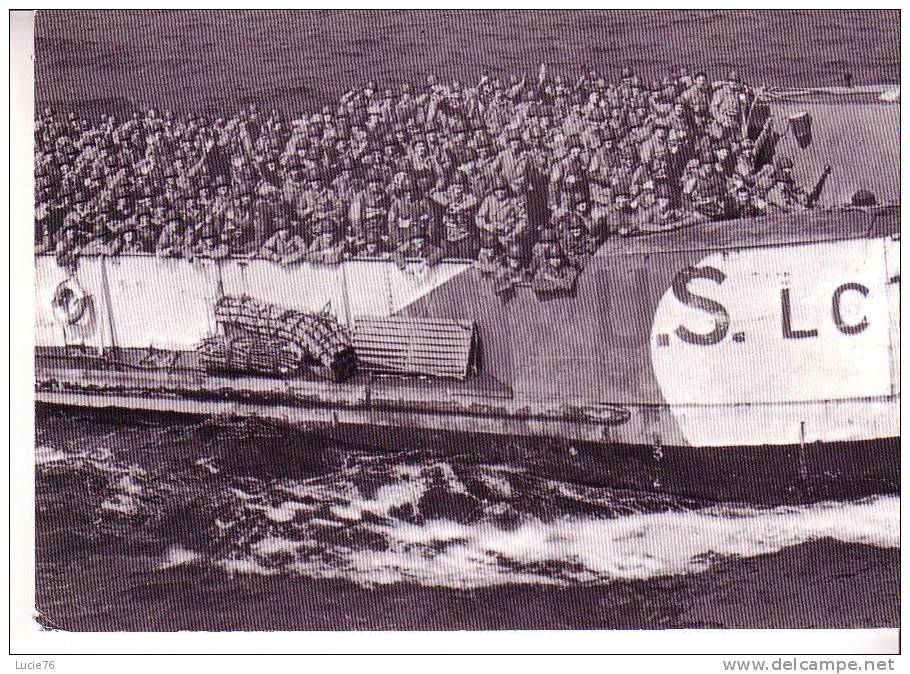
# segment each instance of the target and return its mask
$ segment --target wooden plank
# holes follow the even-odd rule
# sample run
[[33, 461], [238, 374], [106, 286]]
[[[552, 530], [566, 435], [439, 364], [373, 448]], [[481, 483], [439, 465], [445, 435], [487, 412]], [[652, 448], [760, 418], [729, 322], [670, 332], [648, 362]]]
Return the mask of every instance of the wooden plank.
[[377, 326], [408, 330], [417, 328], [436, 329], [447, 329], [469, 331], [473, 328], [473, 323], [458, 321], [434, 321], [430, 322], [410, 321], [397, 321], [393, 322], [381, 321], [362, 321], [354, 324], [358, 328]]
[[406, 330], [367, 329], [365, 330], [358, 330], [353, 334], [358, 335], [386, 336], [393, 337], [406, 337], [414, 335], [423, 335], [428, 337], [432, 337], [453, 338], [451, 337], [463, 338], [471, 333], [462, 331], [422, 330]]
[[361, 351], [355, 351], [359, 359], [370, 358], [377, 359], [379, 358], [388, 359], [399, 359], [403, 361], [406, 359], [404, 351], [363, 350]]
[[467, 336], [473, 334], [472, 332], [459, 329], [425, 329], [418, 327], [407, 329], [388, 328], [376, 326], [369, 327], [355, 330], [354, 335], [383, 335], [398, 336], [415, 335], [438, 336]]
[[424, 356], [431, 356], [437, 358], [460, 358], [466, 356], [471, 349], [465, 348], [444, 350], [425, 346], [418, 344], [402, 349], [398, 349], [393, 347], [371, 346], [359, 346], [355, 345], [354, 352], [358, 354], [373, 353], [393, 354], [410, 352]]
[[355, 322], [355, 325], [382, 325], [408, 327], [416, 326], [439, 327], [456, 327], [465, 329], [469, 329], [473, 325], [471, 321], [460, 320], [456, 319], [437, 319], [431, 320], [409, 319], [392, 319], [364, 320], [362, 319]]
[[449, 325], [454, 324], [470, 326], [472, 321], [465, 319], [432, 318], [416, 317], [394, 316], [386, 317], [355, 317], [355, 324], [366, 323], [404, 323], [409, 325], [430, 324], [442, 324]]
[[382, 346], [391, 345], [398, 345], [404, 347], [409, 344], [423, 344], [437, 347], [441, 349], [456, 348], [466, 344], [470, 344], [471, 340], [467, 339], [429, 339], [413, 338], [389, 339], [373, 336], [367, 337], [358, 337], [353, 340], [354, 344], [373, 345], [378, 345]]
[[377, 347], [405, 348], [410, 340], [387, 340], [375, 338], [356, 338], [354, 341], [355, 348], [359, 346], [368, 347], [376, 346]]
[[368, 330], [359, 330], [355, 331], [355, 335], [363, 335], [401, 337], [416, 335], [423, 335], [428, 337], [451, 338], [464, 338], [472, 333], [462, 331], [442, 330], [422, 330], [422, 329], [408, 330], [366, 329]]
[[396, 361], [404, 362], [407, 360], [401, 352], [368, 352], [357, 353], [358, 359], [363, 360], [368, 360], [366, 359], [389, 361], [387, 362]]
[[[434, 351], [442, 353], [451, 352], [457, 352], [463, 350], [466, 346], [461, 342], [453, 342], [423, 341], [413, 340], [400, 345], [403, 350], [416, 347], [420, 347], [429, 351]], [[392, 345], [392, 343], [386, 342], [381, 343], [371, 342], [364, 345], [375, 346], [382, 348]]]

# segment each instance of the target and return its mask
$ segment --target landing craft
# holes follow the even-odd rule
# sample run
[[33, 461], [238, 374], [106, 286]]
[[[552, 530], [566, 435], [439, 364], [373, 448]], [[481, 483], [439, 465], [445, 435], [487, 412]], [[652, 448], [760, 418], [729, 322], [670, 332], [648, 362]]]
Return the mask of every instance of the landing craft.
[[[810, 185], [826, 165], [833, 166], [815, 210], [703, 224], [665, 233], [608, 240], [581, 273], [574, 293], [543, 299], [525, 285], [502, 297], [469, 261], [447, 260], [429, 270], [415, 261], [403, 270], [386, 261], [359, 259], [333, 265], [297, 264], [285, 268], [263, 260], [166, 260], [144, 255], [81, 259], [74, 275], [59, 267], [51, 256], [37, 256], [36, 400], [57, 405], [264, 417], [299, 425], [324, 436], [376, 446], [466, 446], [504, 460], [517, 460], [582, 481], [719, 498], [782, 502], [898, 489], [899, 465], [899, 228], [898, 111], [881, 87], [769, 92], [777, 151], [793, 156], [799, 182]], [[220, 330], [214, 309], [220, 298], [243, 296], [302, 312], [328, 312], [351, 331], [362, 370], [341, 383], [303, 374], [280, 377], [214, 374], [201, 368], [196, 346]], [[881, 206], [845, 207], [858, 189], [873, 191]]]

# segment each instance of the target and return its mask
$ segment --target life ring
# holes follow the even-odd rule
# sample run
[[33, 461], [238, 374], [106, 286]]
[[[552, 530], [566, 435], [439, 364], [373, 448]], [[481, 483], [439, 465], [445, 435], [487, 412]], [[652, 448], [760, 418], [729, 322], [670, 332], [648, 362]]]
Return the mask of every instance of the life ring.
[[91, 296], [85, 293], [74, 279], [68, 279], [61, 282], [56, 288], [51, 302], [54, 315], [59, 324], [74, 325], [80, 322], [88, 314], [91, 307]]

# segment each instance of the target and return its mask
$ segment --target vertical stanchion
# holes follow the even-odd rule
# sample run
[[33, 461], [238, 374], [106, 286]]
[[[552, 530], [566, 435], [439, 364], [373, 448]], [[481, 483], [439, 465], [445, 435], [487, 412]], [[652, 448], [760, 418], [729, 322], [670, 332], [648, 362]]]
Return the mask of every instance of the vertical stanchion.
[[[117, 343], [113, 312], [107, 269], [107, 258], [103, 256], [98, 257], [101, 268], [102, 287], [104, 298], [106, 320], [108, 329], [111, 349], [112, 353], [116, 353], [117, 348]], [[103, 336], [99, 344], [99, 355], [103, 355], [104, 351]]]
[[347, 268], [350, 263], [346, 261], [343, 261], [339, 263], [341, 267], [342, 281], [343, 300], [345, 316], [345, 322], [349, 330], [353, 332], [354, 326], [353, 316], [351, 314], [350, 307], [349, 288], [347, 276]]

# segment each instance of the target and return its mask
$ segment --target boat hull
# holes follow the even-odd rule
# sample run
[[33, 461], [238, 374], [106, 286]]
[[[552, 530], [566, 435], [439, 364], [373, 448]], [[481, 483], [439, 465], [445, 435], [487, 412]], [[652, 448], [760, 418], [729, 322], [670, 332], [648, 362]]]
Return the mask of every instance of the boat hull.
[[412, 415], [375, 415], [355, 422], [350, 416], [328, 412], [321, 420], [290, 406], [212, 402], [193, 404], [182, 397], [127, 397], [108, 394], [38, 391], [39, 406], [70, 409], [77, 406], [94, 414], [119, 416], [149, 413], [162, 420], [177, 416], [230, 420], [254, 418], [305, 434], [310, 440], [300, 445], [303, 454], [312, 443], [339, 442], [350, 448], [379, 452], [432, 451], [442, 457], [452, 455], [522, 468], [541, 476], [550, 476], [583, 484], [678, 495], [713, 501], [779, 504], [860, 497], [872, 494], [900, 492], [900, 438], [842, 442], [780, 445], [699, 447], [632, 444], [567, 438], [574, 429], [564, 421], [557, 430], [537, 420], [542, 435], [525, 435], [529, 425], [522, 425], [522, 435], [510, 435], [501, 419], [495, 432], [480, 424], [473, 427], [463, 423], [428, 427]]
[[[615, 447], [667, 468], [667, 473], [693, 478], [653, 478], [648, 467], [629, 486], [670, 485], [670, 490], [758, 498], [767, 475], [788, 499], [792, 473], [805, 483], [823, 484], [833, 474], [846, 492], [896, 488], [899, 427], [899, 228], [896, 208], [706, 224], [668, 235], [610, 240], [586, 266], [573, 293], [543, 298], [524, 285], [502, 296], [471, 264], [451, 260], [427, 271], [416, 264], [402, 270], [386, 261], [362, 260], [330, 265], [300, 264], [285, 268], [260, 260], [184, 261], [137, 256], [118, 259], [84, 258], [71, 278], [48, 257], [37, 258], [36, 391], [38, 401], [58, 405], [149, 410], [170, 413], [263, 417], [337, 437], [357, 437], [361, 443], [396, 448], [409, 437], [489, 438], [498, 445], [587, 447], [604, 461], [603, 471], [587, 465], [588, 481], [610, 476]], [[356, 332], [359, 317], [452, 320], [475, 325], [479, 342], [478, 373], [465, 381], [362, 373], [341, 384], [303, 375], [288, 377], [228, 376], [206, 372], [193, 357], [196, 344], [219, 331], [212, 307], [224, 294], [243, 295], [301, 311], [328, 310]], [[51, 307], [59, 283], [75, 282], [92, 301], [92, 310], [75, 325], [65, 324]], [[729, 462], [731, 470], [709, 468]]]

